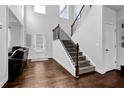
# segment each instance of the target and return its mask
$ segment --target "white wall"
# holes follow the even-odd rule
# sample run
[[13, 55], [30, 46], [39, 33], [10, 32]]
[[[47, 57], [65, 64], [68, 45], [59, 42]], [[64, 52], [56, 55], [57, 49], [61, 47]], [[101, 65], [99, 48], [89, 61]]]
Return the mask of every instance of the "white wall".
[[21, 23], [23, 24], [23, 20], [24, 12], [23, 6], [17, 5], [10, 5], [8, 6], [9, 8], [17, 18], [20, 22]]
[[8, 11], [6, 6], [0, 6], [0, 24], [2, 28], [0, 30], [0, 87], [1, 87], [5, 84], [8, 79], [8, 51], [7, 38], [8, 34], [7, 36], [8, 21], [7, 23], [8, 19], [7, 20], [8, 16]]
[[22, 34], [21, 27], [21, 26], [17, 24], [13, 23], [10, 25], [10, 30], [9, 28], [11, 36], [10, 47], [17, 46], [21, 46], [23, 44], [21, 43], [22, 41], [21, 42], [22, 36], [21, 32]]
[[74, 20], [76, 18], [82, 7], [82, 5], [75, 5], [74, 8]]
[[[121, 23], [124, 23], [124, 9], [117, 12], [117, 61], [119, 66], [121, 65], [124, 65], [124, 48], [123, 47], [121, 47], [121, 42], [123, 41], [121, 40]], [[119, 68], [121, 68], [119, 67]]]
[[10, 8], [9, 10], [9, 27], [11, 39], [10, 44], [10, 48], [14, 46], [23, 46], [22, 42], [23, 44], [23, 28], [22, 30], [23, 26], [17, 18], [13, 13], [14, 12], [11, 12]]
[[[74, 77], [75, 75], [75, 68], [73, 64], [65, 50], [61, 42], [59, 41], [61, 40], [54, 40], [53, 43], [53, 56], [56, 61], [65, 68], [67, 69], [65, 70], [68, 70]], [[56, 52], [60, 51], [59, 52], [59, 53]]]
[[[69, 20], [64, 19], [60, 18], [58, 12], [59, 14], [59, 6], [55, 6], [49, 5], [51, 6], [46, 6], [46, 15], [35, 13], [34, 14], [33, 7], [34, 6], [26, 6], [25, 9], [25, 25], [26, 33], [34, 34], [38, 33], [40, 34], [44, 34], [44, 35], [46, 39], [46, 54], [45, 52], [46, 56], [45, 54], [46, 57], [51, 57], [52, 55], [52, 48], [53, 34], [52, 29], [54, 29], [59, 23], [60, 25], [70, 36], [70, 31], [71, 27], [69, 26], [73, 23], [70, 21], [72, 21], [72, 16], [73, 17], [72, 13], [72, 9], [70, 6], [69, 8], [71, 11], [70, 10], [70, 15], [69, 15], [71, 19], [71, 20]], [[34, 51], [31, 51], [36, 55], [38, 54]], [[40, 53], [41, 55], [42, 58], [42, 53]]]
[[102, 14], [103, 6], [97, 5], [96, 5], [92, 7], [87, 15], [83, 20], [79, 28], [80, 29], [77, 29], [72, 37], [72, 39], [76, 42], [78, 42], [81, 50], [83, 52], [87, 55], [91, 62], [96, 65], [96, 70], [97, 70], [101, 73], [105, 73], [103, 72], [104, 66], [103, 59], [102, 50], [103, 46], [102, 48]]
[[113, 10], [105, 6], [103, 8], [103, 23], [115, 24], [114, 25], [116, 24], [116, 11]]

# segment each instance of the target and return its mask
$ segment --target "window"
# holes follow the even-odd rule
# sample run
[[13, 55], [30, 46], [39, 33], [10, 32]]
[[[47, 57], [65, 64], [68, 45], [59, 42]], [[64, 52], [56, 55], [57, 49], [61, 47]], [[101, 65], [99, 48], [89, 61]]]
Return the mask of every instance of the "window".
[[60, 5], [59, 11], [60, 17], [65, 19], [69, 19], [69, 9], [67, 5]]
[[63, 11], [66, 7], [66, 5], [60, 5], [60, 13], [63, 12]]
[[24, 5], [21, 6], [21, 7], [22, 19], [24, 18]]
[[46, 12], [46, 6], [44, 5], [35, 5], [34, 8], [34, 12], [42, 14], [45, 14]]
[[43, 34], [35, 34], [35, 50], [40, 52], [45, 50], [44, 49], [45, 42]]

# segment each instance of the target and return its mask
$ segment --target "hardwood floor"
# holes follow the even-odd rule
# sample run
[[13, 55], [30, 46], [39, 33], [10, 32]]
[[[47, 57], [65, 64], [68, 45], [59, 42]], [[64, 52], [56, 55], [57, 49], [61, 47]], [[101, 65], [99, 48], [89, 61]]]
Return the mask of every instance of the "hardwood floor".
[[107, 73], [103, 75], [100, 74], [95, 72], [87, 74], [81, 76], [80, 79], [76, 79], [71, 75], [62, 67], [57, 63], [54, 60], [50, 59], [50, 60], [43, 62], [37, 62], [29, 63], [27, 67], [26, 67], [21, 75], [13, 81], [10, 81], [6, 83], [3, 87], [4, 88], [101, 88], [106, 88], [104, 87], [111, 88], [124, 87], [124, 77], [121, 77], [119, 71], [112, 71]]

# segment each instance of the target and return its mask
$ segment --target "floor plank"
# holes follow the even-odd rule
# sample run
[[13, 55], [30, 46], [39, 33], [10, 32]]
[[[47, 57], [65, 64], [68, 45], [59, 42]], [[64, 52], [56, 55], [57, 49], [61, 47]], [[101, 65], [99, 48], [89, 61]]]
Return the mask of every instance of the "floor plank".
[[71, 75], [61, 66], [58, 63], [51, 59], [48, 60], [43, 62], [35, 62], [29, 63], [27, 67], [26, 66], [23, 72], [20, 76], [15, 79], [15, 80], [7, 82], [3, 87], [4, 88], [119, 88], [124, 87], [124, 78], [120, 76], [120, 72], [118, 71], [112, 71], [107, 73], [103, 75], [100, 74], [95, 72], [86, 74], [81, 76], [80, 79], [76, 79]]

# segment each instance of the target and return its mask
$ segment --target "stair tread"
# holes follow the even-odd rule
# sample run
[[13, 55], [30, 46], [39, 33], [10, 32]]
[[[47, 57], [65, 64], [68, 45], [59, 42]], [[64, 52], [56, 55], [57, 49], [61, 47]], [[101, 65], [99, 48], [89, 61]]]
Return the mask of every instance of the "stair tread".
[[75, 49], [76, 51], [76, 48], [72, 47], [67, 47], [69, 48], [65, 47], [68, 49]]
[[64, 41], [69, 41], [72, 42], [70, 40], [61, 40]]
[[[76, 52], [68, 52], [71, 53], [78, 53]], [[78, 52], [81, 53], [83, 52]]]
[[[77, 56], [79, 57], [87, 57], [83, 55], [82, 55]], [[76, 56], [72, 56], [73, 58], [78, 57]]]
[[79, 67], [79, 70], [82, 70], [94, 68], [94, 66], [93, 65], [89, 65], [84, 67]]
[[81, 60], [83, 61], [78, 61], [78, 63], [80, 63], [91, 62], [88, 60]]
[[74, 46], [74, 45], [70, 43], [71, 44], [65, 44], [65, 46]]
[[73, 43], [71, 41], [67, 40], [66, 41], [62, 41], [62, 42], [67, 43]]
[[[80, 64], [83, 63], [81, 64], [86, 63], [90, 63], [90, 61], [88, 60], [82, 60], [77, 62]], [[76, 63], [75, 61], [74, 63]]]
[[[77, 53], [75, 52], [71, 53], [73, 52], [68, 52], [72, 55], [77, 55]], [[83, 55], [82, 52], [79, 52], [78, 55]]]
[[90, 65], [90, 63], [89, 65], [90, 61], [86, 61], [82, 62], [84, 61], [80, 61], [78, 63], [80, 68], [81, 67], [85, 67]]
[[95, 71], [95, 67], [91, 65], [90, 66], [82, 67], [79, 68], [79, 75], [91, 72], [94, 72]]
[[63, 43], [68, 44], [68, 43], [71, 44], [75, 44], [73, 42], [69, 41], [62, 41]]

